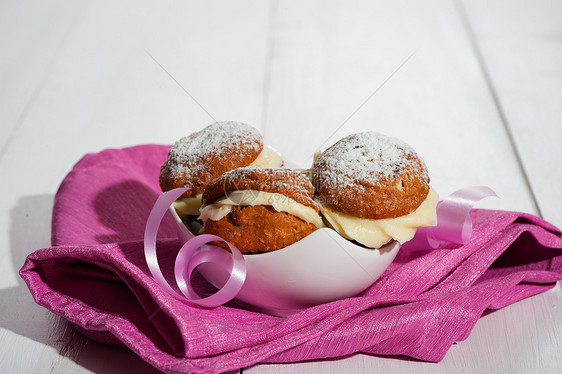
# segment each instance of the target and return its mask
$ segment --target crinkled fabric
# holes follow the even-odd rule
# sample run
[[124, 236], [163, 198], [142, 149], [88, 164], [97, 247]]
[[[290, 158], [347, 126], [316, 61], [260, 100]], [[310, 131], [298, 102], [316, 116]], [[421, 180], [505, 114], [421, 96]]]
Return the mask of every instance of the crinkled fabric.
[[[74, 324], [84, 335], [103, 343], [126, 346], [156, 368], [169, 373], [208, 373], [228, 371], [262, 362], [281, 363], [337, 357], [359, 352], [381, 355], [405, 355], [416, 359], [435, 362], [441, 361], [453, 343], [466, 339], [483, 311], [497, 309], [552, 288], [562, 277], [562, 234], [556, 227], [533, 215], [504, 211], [472, 210], [473, 236], [467, 245], [428, 250], [402, 250], [383, 276], [360, 296], [311, 307], [289, 317], [282, 318], [246, 310], [231, 303], [211, 310], [186, 304], [169, 295], [151, 277], [144, 258], [142, 238], [147, 217], [160, 192], [158, 182], [159, 168], [166, 158], [169, 146], [145, 145], [86, 155], [64, 179], [55, 198], [52, 223], [52, 247], [38, 250], [29, 255], [20, 273], [37, 303]], [[174, 258], [179, 248], [173, 218], [165, 217], [160, 232], [158, 248], [161, 267], [172, 273]]]

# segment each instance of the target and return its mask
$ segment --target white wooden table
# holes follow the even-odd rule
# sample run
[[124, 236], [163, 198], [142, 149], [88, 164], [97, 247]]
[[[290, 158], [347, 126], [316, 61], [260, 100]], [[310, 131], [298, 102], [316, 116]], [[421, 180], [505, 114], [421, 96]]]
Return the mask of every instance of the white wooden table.
[[[419, 151], [429, 167], [433, 185], [443, 196], [463, 186], [489, 185], [502, 199], [486, 199], [480, 207], [531, 212], [562, 227], [562, 21], [562, 2], [544, 0], [414, 1], [296, 1], [190, 2], [25, 0], [16, 2], [0, 1], [0, 353], [0, 373], [153, 372], [152, 368], [130, 352], [88, 341], [58, 317], [35, 304], [17, 272], [30, 252], [50, 244], [50, 214], [57, 185], [83, 153], [144, 143], [168, 144], [216, 120], [239, 120], [259, 127], [269, 144], [304, 167], [310, 163], [315, 150], [326, 147], [347, 134], [371, 129], [402, 138]], [[248, 373], [346, 372], [431, 373], [562, 373], [562, 290], [558, 287], [481, 318], [468, 339], [455, 345], [440, 364], [358, 355], [339, 360], [281, 365], [260, 365], [242, 370]], [[164, 70], [180, 82], [186, 93]]]

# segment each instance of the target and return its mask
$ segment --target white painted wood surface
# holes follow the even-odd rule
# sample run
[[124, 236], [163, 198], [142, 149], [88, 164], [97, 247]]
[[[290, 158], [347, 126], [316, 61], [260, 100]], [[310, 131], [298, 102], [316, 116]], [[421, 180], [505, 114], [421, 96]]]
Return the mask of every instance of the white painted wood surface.
[[[35, 304], [17, 273], [28, 253], [49, 245], [50, 217], [53, 196], [62, 178], [84, 153], [143, 143], [169, 143], [217, 119], [243, 120], [260, 128], [268, 142], [297, 163], [309, 165], [312, 153], [349, 133], [370, 129], [403, 138], [416, 148], [429, 166], [434, 187], [444, 195], [466, 185], [490, 185], [502, 198], [485, 200], [480, 206], [539, 213], [557, 226], [562, 226], [562, 149], [559, 145], [562, 135], [562, 3], [558, 1], [473, 1], [323, 2], [319, 1], [169, 2], [25, 1], [0, 3], [0, 231], [0, 372], [102, 373], [155, 371], [129, 351], [97, 344], [80, 336], [64, 321]], [[346, 359], [283, 365], [259, 365], [243, 370], [250, 373], [288, 372], [557, 373], [562, 366], [562, 291], [557, 288], [481, 318], [467, 341], [456, 344], [440, 364], [358, 355]], [[157, 60], [209, 112], [210, 116], [175, 83], [152, 58]], [[414, 52], [413, 56], [377, 91], [380, 85]], [[375, 94], [348, 120], [371, 94]]]

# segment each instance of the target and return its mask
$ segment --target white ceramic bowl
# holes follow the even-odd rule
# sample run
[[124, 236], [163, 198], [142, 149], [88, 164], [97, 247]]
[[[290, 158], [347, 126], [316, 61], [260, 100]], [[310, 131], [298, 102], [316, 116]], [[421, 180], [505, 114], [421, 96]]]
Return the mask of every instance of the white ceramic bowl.
[[[357, 295], [376, 281], [394, 259], [401, 245], [394, 241], [379, 249], [368, 249], [347, 240], [331, 228], [321, 228], [290, 246], [268, 253], [244, 255], [247, 272], [245, 283], [235, 299], [241, 304], [248, 308], [279, 316], [286, 316], [308, 307]], [[228, 273], [216, 269], [210, 270], [210, 264], [202, 264], [197, 268], [209, 282], [219, 288], [227, 281]], [[170, 210], [177, 224], [179, 238], [183, 243], [194, 236], [183, 223], [172, 206]], [[267, 145], [268, 150], [277, 154], [284, 160], [287, 167], [295, 168], [295, 165], [285, 158], [271, 146]]]
[[[386, 269], [394, 259], [400, 247], [399, 243], [394, 241], [379, 249], [368, 249], [355, 244], [345, 239], [330, 228], [321, 228], [297, 242], [285, 248], [268, 253], [244, 255], [247, 271], [245, 283], [235, 299], [246, 307], [279, 316], [286, 316], [308, 307], [357, 295], [371, 285]], [[197, 268], [209, 282], [219, 288], [226, 282], [227, 273], [209, 270], [210, 264], [202, 264]], [[171, 206], [170, 210], [177, 224], [179, 238], [184, 242], [194, 237]]]

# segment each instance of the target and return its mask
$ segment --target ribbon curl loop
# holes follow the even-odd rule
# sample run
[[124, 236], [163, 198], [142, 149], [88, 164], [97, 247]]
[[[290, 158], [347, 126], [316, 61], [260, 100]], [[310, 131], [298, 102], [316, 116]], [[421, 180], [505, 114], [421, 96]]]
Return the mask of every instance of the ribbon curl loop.
[[[233, 299], [241, 289], [246, 277], [246, 270], [245, 261], [240, 251], [233, 245], [227, 241], [215, 235], [203, 234], [195, 237], [184, 243], [177, 255], [174, 267], [175, 279], [181, 294], [173, 289], [165, 278], [158, 263], [156, 243], [158, 229], [166, 212], [176, 199], [180, 197], [188, 188], [178, 188], [166, 192], [159, 196], [148, 218], [145, 230], [144, 241], [144, 251], [147, 264], [150, 271], [157, 283], [173, 296], [180, 300], [211, 308], [221, 305]], [[192, 288], [190, 278], [195, 268], [204, 263], [212, 263], [223, 268], [230, 274], [226, 283], [215, 294], [202, 298]], [[222, 248], [205, 245], [213, 240], [225, 243], [229, 247], [231, 254]]]
[[434, 249], [439, 247], [442, 243], [467, 244], [472, 235], [472, 221], [469, 213], [473, 208], [476, 203], [486, 197], [497, 196], [493, 190], [485, 186], [474, 186], [460, 189], [438, 202], [437, 209], [437, 225], [430, 227], [419, 227], [413, 239], [403, 244], [401, 248], [414, 249]]

